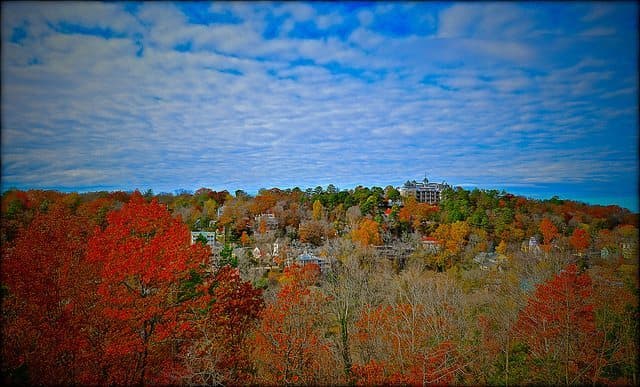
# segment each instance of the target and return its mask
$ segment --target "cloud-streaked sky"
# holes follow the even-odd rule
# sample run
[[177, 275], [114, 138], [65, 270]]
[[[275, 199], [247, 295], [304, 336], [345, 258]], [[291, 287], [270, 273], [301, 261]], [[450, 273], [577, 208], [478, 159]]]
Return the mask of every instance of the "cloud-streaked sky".
[[72, 190], [152, 189], [156, 192], [203, 188], [255, 191], [260, 188], [374, 185], [400, 185], [408, 179], [428, 178], [466, 187], [495, 188], [539, 198], [552, 196], [638, 208], [638, 12], [636, 3], [529, 3], [298, 3], [232, 2], [212, 3], [20, 3], [2, 2], [2, 187]]

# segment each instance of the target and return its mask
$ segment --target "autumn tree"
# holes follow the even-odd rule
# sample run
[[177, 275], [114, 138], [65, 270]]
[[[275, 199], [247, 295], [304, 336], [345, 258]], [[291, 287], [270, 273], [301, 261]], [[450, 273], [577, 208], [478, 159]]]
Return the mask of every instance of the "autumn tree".
[[526, 307], [521, 311], [515, 327], [516, 335], [528, 348], [528, 357], [531, 370], [530, 379], [535, 382], [558, 385], [594, 382], [597, 377], [598, 362], [603, 360], [599, 355], [602, 337], [596, 330], [594, 307], [592, 300], [592, 285], [590, 275], [579, 273], [576, 265], [572, 264], [553, 278], [537, 286], [535, 292], [530, 298]]
[[293, 384], [327, 384], [330, 379], [330, 371], [335, 370], [328, 344], [324, 338], [323, 322], [320, 318], [322, 307], [326, 300], [325, 296], [314, 286], [319, 274], [318, 265], [308, 265], [301, 267], [295, 265], [285, 269], [283, 277], [284, 284], [278, 293], [274, 304], [267, 306], [261, 317], [261, 323], [256, 335], [254, 345], [254, 356], [257, 369], [257, 382], [274, 385]]
[[543, 243], [542, 247], [546, 252], [550, 251], [552, 245], [552, 241], [558, 237], [558, 232], [557, 228], [549, 218], [545, 217], [540, 223], [539, 228], [542, 234], [543, 238]]
[[[6, 249], [3, 243], [1, 281], [3, 289], [2, 316], [2, 369], [5, 383], [16, 383], [37, 384], [44, 383], [59, 384], [96, 383], [86, 374], [97, 373], [93, 360], [100, 356], [99, 348], [93, 346], [91, 334], [91, 307], [94, 302], [96, 273], [85, 261], [86, 243], [90, 230], [88, 219], [74, 214], [69, 208], [59, 202], [47, 211], [36, 216], [29, 226], [20, 233], [13, 248]], [[21, 372], [24, 378], [20, 379]]]
[[640, 311], [638, 307], [638, 273], [637, 266], [618, 265], [615, 260], [609, 265], [594, 267], [590, 270], [594, 285], [593, 296], [596, 318], [596, 326], [604, 334], [600, 354], [605, 360], [597, 362], [599, 378], [598, 382], [612, 383], [620, 385], [638, 385], [638, 334]]
[[310, 243], [316, 246], [321, 246], [328, 238], [335, 236], [335, 231], [327, 221], [323, 220], [307, 220], [300, 223], [298, 230], [300, 241], [306, 243]]
[[386, 287], [387, 299], [383, 302], [361, 308], [351, 336], [353, 352], [353, 376], [357, 384], [367, 385], [376, 384], [442, 384], [453, 383], [461, 373], [463, 364], [461, 355], [458, 350], [460, 338], [467, 330], [465, 325], [461, 325], [460, 316], [465, 307], [462, 301], [462, 293], [445, 274], [424, 270], [418, 265], [412, 265], [393, 277]]
[[282, 194], [278, 189], [270, 189], [272, 190], [261, 189], [256, 197], [251, 200], [249, 204], [249, 209], [252, 214], [257, 215], [270, 211], [281, 198]]
[[425, 232], [426, 230], [426, 222], [437, 213], [437, 207], [430, 205], [427, 203], [419, 203], [414, 196], [409, 196], [405, 201], [404, 206], [399, 210], [398, 219], [401, 224], [405, 224], [418, 231]]
[[317, 221], [322, 219], [324, 211], [323, 204], [319, 201], [321, 200], [316, 200], [313, 202], [312, 209], [312, 218]]
[[364, 218], [360, 223], [356, 229], [352, 231], [351, 235], [353, 241], [358, 243], [363, 246], [380, 245], [382, 244], [382, 241], [379, 230], [379, 224], [375, 221], [368, 218]]
[[495, 251], [499, 254], [505, 255], [507, 252], [507, 248], [508, 248], [507, 244], [504, 239], [500, 241], [500, 243], [496, 247]]
[[353, 364], [350, 345], [353, 326], [358, 314], [358, 310], [362, 303], [364, 293], [370, 291], [368, 282], [370, 278], [369, 273], [361, 269], [355, 252], [341, 249], [336, 253], [347, 255], [342, 257], [341, 265], [326, 276], [322, 286], [328, 297], [326, 305], [327, 315], [331, 319], [335, 334], [331, 336], [339, 357], [342, 363], [345, 381], [352, 381], [351, 373]]
[[526, 294], [521, 290], [519, 277], [512, 271], [502, 272], [493, 271], [483, 275], [486, 284], [493, 285], [490, 293], [483, 292], [475, 295], [473, 300], [476, 305], [478, 314], [475, 320], [476, 326], [468, 330], [475, 332], [462, 343], [467, 347], [470, 360], [464, 383], [472, 385], [509, 385], [516, 381], [525, 380], [528, 370], [521, 344], [516, 341], [514, 326], [518, 317], [519, 312], [524, 306]]
[[225, 202], [224, 209], [219, 219], [219, 226], [225, 227], [225, 231], [231, 231], [237, 239], [243, 231], [248, 231], [250, 222], [250, 214], [249, 210], [250, 204], [247, 197], [241, 194], [235, 198], [227, 199]]
[[100, 312], [110, 327], [103, 342], [104, 348], [103, 366], [107, 380], [103, 382], [122, 384], [141, 383], [166, 383], [173, 379], [178, 364], [175, 348], [176, 341], [190, 325], [183, 317], [188, 302], [179, 296], [180, 284], [188, 278], [190, 271], [196, 271], [205, 263], [209, 255], [206, 248], [198, 243], [190, 247], [188, 229], [180, 220], [171, 217], [167, 210], [154, 200], [148, 204], [137, 191], [121, 209], [108, 214], [106, 229], [98, 231], [89, 241], [88, 260], [98, 268], [100, 275], [98, 294], [100, 298]]
[[456, 262], [460, 260], [460, 256], [462, 253], [467, 242], [471, 229], [466, 221], [458, 221], [451, 224], [444, 223], [439, 226], [433, 235], [438, 241], [441, 247], [441, 249], [435, 257], [435, 266], [440, 270], [451, 267]]
[[246, 231], [243, 231], [240, 238], [240, 241], [243, 246], [247, 246], [249, 244], [251, 240]]
[[388, 384], [406, 384], [410, 385], [429, 384], [447, 384], [453, 382], [456, 374], [460, 369], [454, 345], [448, 340], [440, 341], [429, 335], [428, 327], [435, 322], [425, 315], [421, 307], [404, 303], [393, 306], [379, 306], [371, 310], [365, 310], [356, 323], [354, 338], [360, 350], [368, 351], [363, 363], [355, 362], [352, 370], [357, 385]]
[[253, 372], [249, 339], [257, 322], [260, 313], [264, 307], [261, 290], [255, 288], [248, 282], [241, 280], [238, 269], [228, 266], [224, 266], [208, 279], [194, 278], [193, 289], [200, 289], [202, 295], [199, 301], [192, 310], [193, 316], [193, 324], [189, 347], [184, 356], [185, 368], [181, 376], [181, 381], [188, 384], [204, 385], [250, 383]]
[[588, 233], [582, 228], [577, 227], [574, 231], [572, 235], [569, 240], [570, 243], [573, 248], [580, 253], [584, 253], [590, 244], [590, 239]]

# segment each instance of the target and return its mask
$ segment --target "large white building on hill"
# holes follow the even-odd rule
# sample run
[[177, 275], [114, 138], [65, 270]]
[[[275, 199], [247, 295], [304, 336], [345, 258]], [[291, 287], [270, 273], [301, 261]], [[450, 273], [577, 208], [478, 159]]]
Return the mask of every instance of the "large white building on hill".
[[426, 177], [422, 182], [408, 181], [402, 186], [398, 188], [401, 196], [406, 197], [411, 196], [415, 197], [418, 202], [423, 203], [427, 203], [432, 205], [440, 203], [441, 197], [441, 193], [450, 186], [444, 182], [438, 183], [429, 182]]

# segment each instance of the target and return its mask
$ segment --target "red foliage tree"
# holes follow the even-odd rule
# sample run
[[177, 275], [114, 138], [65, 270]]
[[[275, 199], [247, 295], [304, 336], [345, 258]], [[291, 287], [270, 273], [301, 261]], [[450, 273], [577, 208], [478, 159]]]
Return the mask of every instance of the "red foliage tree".
[[600, 359], [598, 352], [601, 342], [601, 336], [596, 330], [594, 308], [591, 299], [592, 290], [591, 279], [588, 274], [579, 274], [576, 265], [572, 264], [553, 278], [537, 287], [527, 305], [521, 312], [515, 327], [515, 334], [527, 347], [533, 381], [554, 384], [570, 384], [592, 382], [597, 377], [596, 370], [600, 367], [597, 363]]
[[88, 258], [100, 271], [100, 283], [98, 289], [100, 312], [108, 326], [103, 343], [104, 347], [103, 366], [107, 378], [103, 382], [120, 384], [143, 383], [166, 383], [171, 381], [178, 367], [175, 344], [177, 339], [184, 333], [189, 324], [184, 319], [184, 312], [189, 304], [180, 297], [180, 284], [187, 280], [191, 270], [198, 270], [208, 257], [206, 248], [198, 244], [190, 246], [188, 230], [179, 219], [172, 218], [166, 209], [155, 201], [148, 204], [139, 192], [135, 192], [121, 210], [109, 213], [107, 220], [108, 225], [103, 231], [97, 230], [96, 235], [89, 241]]
[[93, 303], [95, 273], [85, 261], [86, 243], [90, 229], [88, 219], [73, 214], [68, 207], [56, 203], [45, 213], [38, 214], [30, 225], [22, 231], [16, 241], [15, 247], [7, 249], [3, 246], [1, 281], [7, 292], [3, 297], [2, 312], [2, 370], [6, 378], [5, 383], [23, 382], [30, 384], [48, 383], [57, 384], [87, 383], [86, 373], [94, 371], [91, 359], [98, 355], [91, 342], [90, 307]]
[[209, 280], [205, 281], [202, 287], [204, 293], [200, 300], [198, 307], [202, 307], [201, 311], [194, 310], [197, 314], [194, 323], [194, 335], [191, 346], [185, 358], [187, 369], [182, 379], [191, 384], [247, 383], [251, 381], [252, 365], [249, 347], [247, 341], [257, 322], [264, 305], [261, 290], [255, 288], [248, 282], [241, 280], [238, 270], [229, 266], [224, 266]]

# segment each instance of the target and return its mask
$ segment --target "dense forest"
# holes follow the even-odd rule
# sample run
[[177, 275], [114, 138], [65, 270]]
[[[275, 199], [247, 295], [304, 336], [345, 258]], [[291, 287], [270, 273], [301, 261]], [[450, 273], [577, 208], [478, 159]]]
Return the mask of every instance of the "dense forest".
[[[446, 189], [438, 206], [421, 203], [390, 186], [340, 190], [331, 185], [312, 189], [262, 189], [255, 195], [202, 188], [193, 193], [113, 192], [69, 193], [37, 190], [10, 190], [2, 194], [1, 243], [2, 334], [1, 375], [3, 384], [116, 384], [417, 385], [432, 384], [503, 385], [526, 384], [638, 384], [638, 215], [616, 206], [600, 206], [559, 199], [535, 200], [493, 190]], [[202, 236], [192, 243], [191, 231], [216, 232], [212, 243]]]

